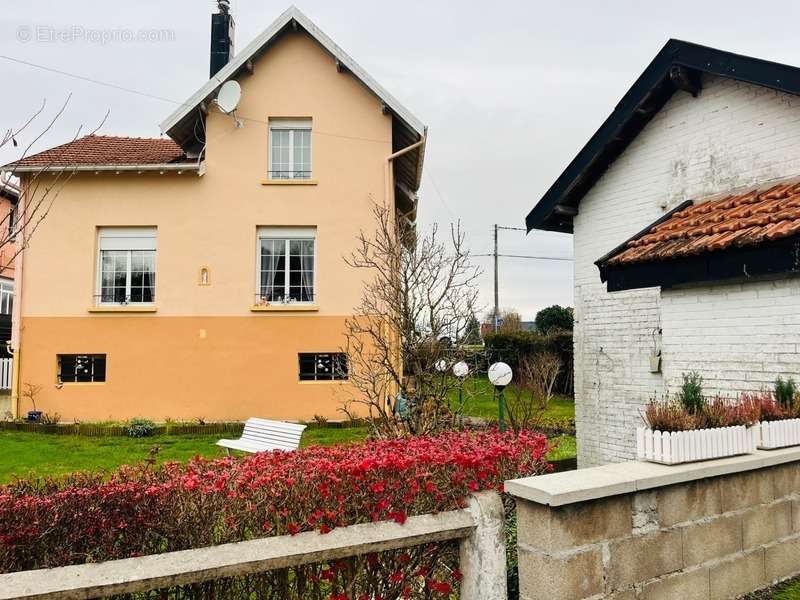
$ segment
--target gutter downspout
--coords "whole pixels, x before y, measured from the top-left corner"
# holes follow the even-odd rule
[[[389,199],[393,197],[392,193],[393,171],[393,161],[397,158],[419,147],[423,146],[426,142],[426,138],[424,135],[420,140],[390,155],[386,158],[385,169],[385,200],[388,205]]]
[[[396,224],[396,209],[394,200],[393,187],[394,176],[393,161],[397,158],[419,147],[424,147],[427,138],[423,135],[420,140],[388,156],[385,163],[385,202],[388,207],[391,198],[392,216]],[[401,378],[403,373],[402,356],[399,350],[400,345],[399,332],[392,332],[395,339],[396,355],[396,372],[399,373]],[[391,397],[396,397],[400,390],[391,388],[389,393]],[[395,228],[395,236],[398,238],[399,234]]]
[[[20,383],[19,379],[20,367],[21,325],[21,307],[23,280],[23,261],[25,245],[27,241],[25,227],[18,234],[22,245],[15,258],[14,294],[13,298],[11,348],[12,354],[12,373],[11,406],[13,418],[19,418],[20,410],[19,404],[20,396]],[[17,209],[19,214],[24,214],[27,197],[25,191],[27,182],[23,178],[20,183],[20,192]]]

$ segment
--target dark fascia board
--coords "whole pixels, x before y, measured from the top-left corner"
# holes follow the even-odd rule
[[[623,97],[611,114],[525,218],[527,230],[540,229],[572,233],[572,221],[554,214],[556,205],[577,207],[581,199],[611,164],[652,118],[677,89],[670,79],[670,69],[674,66],[681,66],[700,73],[707,73],[757,85],[800,96],[800,68],[728,52],[680,40],[670,39]]]
[[[667,260],[606,267],[605,272],[607,291],[611,292],[660,286],[665,289],[684,284],[695,284],[736,280],[747,280],[751,278],[780,275],[800,275],[800,235],[755,246],[727,249],[720,251]]]

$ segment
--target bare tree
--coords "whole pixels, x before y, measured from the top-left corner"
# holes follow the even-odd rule
[[[538,393],[538,386],[535,381],[533,364],[529,357],[524,357],[519,362],[515,371],[513,384],[506,389],[506,409],[510,426],[515,433],[519,433],[521,430],[532,429],[540,423],[544,412],[542,408]]]
[[[500,324],[498,328],[498,333],[513,333],[522,331],[522,320],[521,316],[517,310],[512,308],[507,308],[498,310],[499,320]],[[490,309],[487,313],[485,322],[493,324],[495,322],[494,313],[494,309]]]
[[[428,433],[455,426],[458,416],[450,410],[449,398],[460,383],[448,373],[453,363],[465,357],[468,351],[464,347],[477,302],[477,278],[480,271],[471,265],[460,226],[452,225],[448,236],[441,236],[435,225],[426,234],[418,235],[413,225],[398,222],[392,209],[375,203],[372,210],[376,226],[374,234],[359,233],[357,249],[345,261],[350,267],[365,271],[365,282],[360,303],[346,322],[345,335],[349,366],[349,378],[356,391],[353,397],[346,400],[343,409],[348,416],[369,414],[375,437],[393,437],[411,433]]]
[[[10,146],[18,147],[20,138],[33,131],[22,153],[15,162],[11,163],[0,179],[0,189],[18,191],[19,195],[16,209],[0,216],[0,276],[12,266],[17,255],[25,249],[41,223],[47,217],[54,202],[65,185],[75,173],[74,168],[52,168],[64,166],[59,163],[59,154],[55,152],[32,172],[25,172],[22,186],[16,184],[18,164],[29,155],[31,148],[47,134],[64,113],[71,99],[70,93],[53,116],[37,129],[36,125],[41,119],[46,107],[46,101],[20,126],[6,129],[0,138],[0,149]],[[107,111],[102,120],[90,133],[94,133],[103,125],[109,113]],[[80,126],[70,141],[76,140],[81,134],[84,126]]]
[[[539,352],[526,358],[525,362],[529,364],[530,375],[533,388],[539,400],[541,408],[547,408],[553,395],[553,390],[562,366],[562,360],[557,354],[550,352]]]

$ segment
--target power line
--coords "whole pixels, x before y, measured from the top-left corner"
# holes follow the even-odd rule
[[[0,59],[41,70],[101,86],[163,102],[185,107],[193,107],[194,105],[153,94],[94,78],[66,71],[5,55],[0,55]],[[386,144],[390,143],[390,140],[386,140],[345,135],[326,132],[315,129],[313,133],[333,137]],[[242,120],[265,125],[269,125],[269,121],[246,116],[236,115]]]
[[[542,260],[567,261],[573,261],[574,259],[570,257],[553,257],[543,256],[525,255],[503,254],[497,254],[498,257],[527,259]],[[493,253],[489,254],[470,254],[471,257],[493,257],[496,255]]]

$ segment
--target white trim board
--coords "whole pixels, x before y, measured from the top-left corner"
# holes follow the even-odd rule
[[[358,79],[383,102],[423,138],[425,134],[425,126],[407,109],[322,31],[305,15],[296,6],[291,6],[217,73],[193,94],[159,125],[163,133],[169,134],[170,130],[206,99],[267,45],[293,20],[305,30],[342,65]]]

